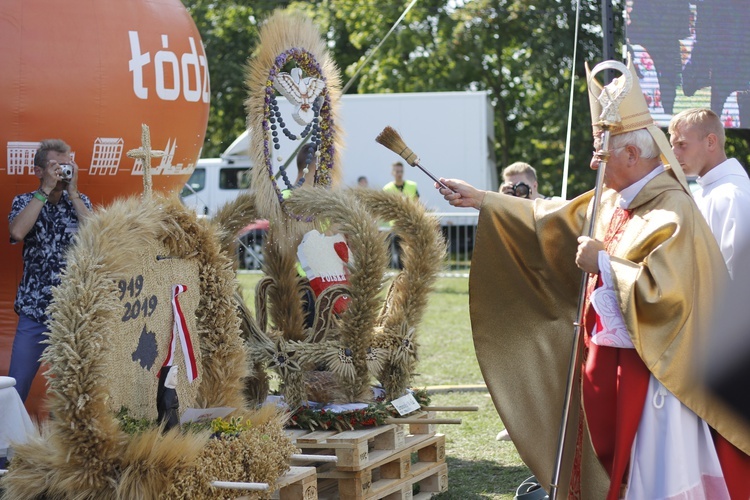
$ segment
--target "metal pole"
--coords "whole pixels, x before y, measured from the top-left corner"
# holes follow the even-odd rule
[[[615,60],[614,29],[614,17],[612,4],[612,0],[602,0],[602,20],[603,42],[603,60]],[[604,81],[608,82],[613,80],[615,76],[612,69],[605,70]]]
[[[556,499],[558,491],[564,452],[565,438],[567,431],[573,392],[577,385],[579,366],[579,355],[581,336],[581,331],[584,325],[585,301],[585,296],[589,274],[583,271],[579,291],[577,314],[577,319],[574,323],[574,334],[570,357],[561,422],[558,438],[558,444],[552,480],[550,486],[550,498]],[[587,233],[588,237],[593,238],[595,232],[604,174],[608,157],[604,157],[599,163],[596,180],[596,184],[593,205]],[[603,134],[602,151],[608,151],[610,131],[606,128]]]
[[[609,156],[609,148],[610,130],[612,126],[620,122],[619,109],[620,104],[632,87],[632,76],[629,69],[624,65],[616,61],[606,61],[594,67],[589,77],[588,86],[590,93],[596,84],[594,79],[597,73],[606,70],[618,70],[624,80],[623,84],[613,88],[604,87],[596,97],[603,107],[597,126],[603,131],[601,149],[599,155],[599,164],[591,214],[587,231],[587,236],[592,238],[595,232],[601,196],[604,174]],[[563,459],[565,448],[565,439],[567,432],[573,393],[578,381],[579,359],[578,353],[580,349],[581,331],[585,320],[584,315],[586,287],[588,278],[587,272],[582,272],[581,282],[579,292],[577,318],[574,324],[574,334],[567,379],[556,455],[552,479],[550,483],[550,498],[557,499]]]

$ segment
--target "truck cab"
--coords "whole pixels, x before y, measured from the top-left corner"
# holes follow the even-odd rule
[[[247,153],[247,142],[235,140],[219,158],[199,159],[193,173],[181,191],[180,196],[184,205],[193,209],[200,215],[210,217],[214,216],[217,210],[226,203],[235,199],[241,192],[250,188],[252,164]]]
[[[242,191],[250,188],[250,162],[235,163],[234,161],[221,158],[199,159],[192,175],[181,191],[180,196],[185,205],[195,210],[198,214],[211,217],[215,214],[216,210],[225,203],[233,200]]]

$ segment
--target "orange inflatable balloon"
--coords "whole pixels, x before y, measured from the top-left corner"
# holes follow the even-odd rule
[[[105,205],[115,197],[141,192],[143,188],[142,163],[126,156],[127,151],[141,147],[141,123],[150,126],[152,149],[165,151],[165,156],[152,161],[153,189],[165,191],[180,188],[192,172],[204,141],[209,109],[209,79],[207,61],[200,36],[193,21],[180,0],[109,0],[60,2],[56,0],[3,0],[0,4],[0,143],[5,149],[5,161],[0,160],[0,210],[4,217],[0,230],[0,373],[7,374],[17,318],[12,307],[22,271],[21,244],[10,245],[7,217],[14,196],[37,188],[40,182],[33,172],[33,156],[40,140],[59,137],[70,145],[79,168],[79,188],[97,205]],[[35,414],[44,389],[44,382],[39,374],[26,405]]]

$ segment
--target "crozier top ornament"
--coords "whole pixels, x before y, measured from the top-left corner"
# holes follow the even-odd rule
[[[588,76],[588,87],[590,92],[592,88],[591,82],[599,72],[609,69],[614,69],[620,71],[621,75],[606,86],[602,87],[597,98],[602,108],[599,118],[600,122],[615,124],[621,122],[621,117],[619,111],[620,104],[631,90],[633,85],[633,78],[628,69],[624,64],[616,61],[605,61],[595,66]]]

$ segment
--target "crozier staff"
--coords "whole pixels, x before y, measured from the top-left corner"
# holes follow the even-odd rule
[[[23,242],[23,274],[17,292],[14,308],[19,316],[19,320],[12,348],[9,376],[16,378],[16,388],[22,400],[26,400],[33,380],[40,366],[39,359],[45,347],[44,341],[48,332],[46,310],[51,300],[51,288],[60,283],[60,272],[65,266],[65,252],[78,228],[79,223],[91,213],[92,206],[88,197],[78,191],[78,168],[71,156],[69,146],[63,141],[56,138],[42,141],[34,157],[34,173],[40,180],[38,190],[15,196],[8,218],[11,243]]]
[[[635,77],[633,89],[619,106],[620,126],[612,131],[599,216],[593,238],[580,237],[592,196],[591,191],[567,203],[543,200],[528,201],[475,188],[459,180],[440,179],[451,189],[439,188],[450,205],[480,209],[470,282],[471,318],[476,352],[491,395],[524,461],[549,492],[553,461],[550,455],[555,448],[572,334],[568,334],[575,318],[580,268],[590,274],[586,295],[583,367],[574,397],[568,436],[574,445],[568,448],[559,489],[574,498],[665,498],[679,495],[713,498],[748,498],[747,485],[750,426],[697,382],[692,355],[703,348],[714,303],[727,274],[716,242],[692,199],[683,174],[662,132],[654,125]],[[601,131],[595,126],[593,169],[603,155]],[[525,320],[523,327],[507,320],[507,309]],[[599,117],[598,101],[592,99],[592,115]],[[583,406],[576,395],[583,394]]]

